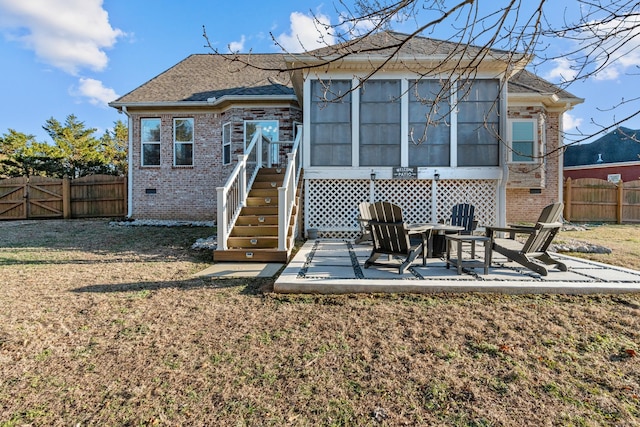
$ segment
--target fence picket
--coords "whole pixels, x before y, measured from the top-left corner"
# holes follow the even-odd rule
[[[567,221],[586,222],[591,221],[620,223],[627,222],[640,222],[640,181],[620,182],[616,184],[604,180],[593,178],[582,178],[574,180],[568,178],[565,182],[565,207],[564,216]]]
[[[93,175],[71,180],[45,177],[22,177],[0,180],[0,220],[59,218],[120,217],[125,216],[127,211],[127,198],[126,177],[119,177],[107,175]]]

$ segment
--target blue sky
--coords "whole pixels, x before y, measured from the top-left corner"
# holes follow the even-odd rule
[[[0,0],[0,53],[2,73],[0,80],[0,135],[11,129],[36,136],[39,141],[50,141],[42,127],[51,116],[62,122],[72,113],[88,127],[98,128],[98,137],[117,120],[126,118],[105,104],[132,90],[193,53],[208,53],[201,30],[204,24],[213,46],[226,52],[229,45],[239,52],[278,52],[270,33],[291,50],[299,50],[298,38],[304,40],[307,47],[314,48],[317,35],[310,17],[312,12],[334,25],[338,20],[334,3],[304,0],[286,1],[240,0],[229,3],[206,0],[190,0],[183,2],[164,0]],[[613,71],[568,88],[573,94],[586,99],[585,103],[576,107],[565,119],[566,130],[570,132],[577,126],[582,133],[591,133],[638,108],[633,101],[615,110],[610,109],[623,100],[630,101],[637,87],[635,70],[640,61],[635,54],[626,56]],[[536,70],[538,74],[555,82],[569,73],[567,62],[548,63]],[[569,41],[557,40],[547,47],[548,53],[570,48]],[[572,1],[553,1],[561,16],[564,5],[571,7]],[[636,129],[640,128],[640,118],[634,118],[623,125]],[[397,26],[397,31],[408,31],[411,27]]]

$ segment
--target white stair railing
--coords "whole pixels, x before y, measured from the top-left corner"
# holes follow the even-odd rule
[[[292,142],[272,142],[262,135],[261,127],[258,127],[245,153],[238,156],[238,162],[223,187],[217,187],[217,250],[228,250],[227,242],[232,229],[242,209],[246,204],[246,198],[260,167],[280,164],[279,158],[272,158],[279,155],[279,147],[276,151],[273,147],[288,144]],[[290,247],[287,236],[290,220],[295,202],[296,193],[301,171],[302,161],[301,145],[302,133],[302,126],[299,124],[297,136],[293,144],[292,151],[287,154],[287,163],[282,186],[278,188],[278,251],[288,251]]]
[[[243,154],[238,156],[238,161],[231,174],[223,187],[217,187],[217,250],[224,250],[228,249],[227,243],[230,233],[241,210],[245,205],[248,192],[263,162],[263,145],[268,146],[270,141],[262,135],[262,129],[258,126],[249,145]]]
[[[288,231],[293,208],[295,204],[295,200],[302,163],[302,150],[302,146],[300,142],[302,138],[302,126],[298,126],[298,131],[291,152],[287,154],[287,164],[282,187],[278,188],[279,199],[278,216],[278,248],[281,252],[289,250]],[[294,222],[293,233],[295,238],[295,230],[297,229],[296,222]]]

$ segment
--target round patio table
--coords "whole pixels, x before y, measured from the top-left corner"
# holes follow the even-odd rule
[[[445,234],[453,234],[464,230],[464,227],[440,223],[417,223],[415,224],[408,224],[407,228],[411,234],[416,234],[421,233],[423,236],[423,242],[427,245],[426,256],[427,258],[440,257],[444,255],[445,251]],[[422,227],[426,231],[420,231]],[[424,257],[424,250],[423,252],[423,259]]]

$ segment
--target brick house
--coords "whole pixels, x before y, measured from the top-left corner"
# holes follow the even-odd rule
[[[605,180],[629,182],[640,179],[640,152],[639,131],[623,127],[619,127],[594,141],[588,144],[572,145],[566,148],[564,156],[564,178],[596,178]]]
[[[562,114],[583,100],[524,70],[529,58],[521,55],[515,63],[508,52],[489,51],[470,77],[457,79],[455,66],[481,51],[471,46],[461,53],[457,44],[417,36],[396,51],[383,48],[403,41],[408,36],[392,32],[382,32],[346,45],[292,55],[273,54],[193,55],[110,104],[129,116],[129,217],[140,218],[212,220],[216,218],[216,188],[222,186],[258,123],[274,140],[292,141],[296,124],[302,124],[302,165],[304,169],[304,229],[317,229],[319,235],[329,237],[353,237],[358,233],[357,206],[360,201],[387,200],[400,205],[410,222],[427,222],[446,217],[454,204],[467,201],[476,205],[476,215],[481,223],[492,224],[535,220],[543,206],[562,199]],[[441,110],[441,114],[426,126],[428,111]],[[377,64],[382,67],[360,86],[361,81]],[[410,173],[400,179],[398,167]],[[445,83],[454,75],[455,84]],[[338,59],[347,49],[350,54]]]
[[[287,73],[265,71],[213,55],[192,55],[110,104],[128,116],[129,138],[129,217],[153,219],[213,220],[216,216],[216,188],[224,184],[235,163],[238,154],[243,153],[246,142],[256,125],[270,126],[270,136],[276,140],[292,140],[294,123],[302,122],[302,113]],[[283,56],[275,54],[251,55],[251,62],[261,69],[283,67]]]

